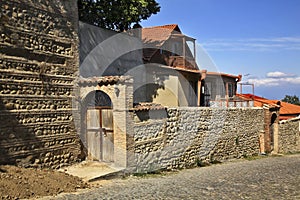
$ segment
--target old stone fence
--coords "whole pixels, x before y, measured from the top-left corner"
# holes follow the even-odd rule
[[[279,124],[279,140],[278,144],[279,148],[279,153],[293,153],[300,152],[300,117],[292,119],[281,121]]]
[[[229,108],[225,109],[219,108],[194,108],[171,108],[161,111],[153,111],[152,116],[166,116],[160,118],[154,117],[146,121],[140,121],[136,120],[134,124],[134,144],[133,160],[136,172],[140,172],[151,171],[161,169],[182,168],[199,165],[209,162],[215,162],[255,155],[259,154],[259,135],[264,129],[264,116],[263,109],[259,108]],[[151,110],[146,113],[151,117]],[[154,112],[162,112],[159,114]]]

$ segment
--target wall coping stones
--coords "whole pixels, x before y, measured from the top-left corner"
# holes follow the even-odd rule
[[[228,108],[224,107],[167,107],[168,111],[169,109],[186,110],[250,110],[248,109],[257,110],[263,110],[263,108],[259,107],[226,107]]]
[[[119,83],[132,83],[133,81],[131,76],[104,76],[102,77],[96,77],[82,78],[84,77],[79,78],[77,82],[79,86],[84,87],[95,86],[100,85],[98,86],[109,85],[113,85]]]
[[[283,124],[294,121],[299,121],[300,120],[300,116],[290,119],[286,120],[279,121],[281,122],[278,123]]]

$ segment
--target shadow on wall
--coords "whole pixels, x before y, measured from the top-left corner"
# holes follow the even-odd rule
[[[150,71],[146,68],[150,67],[144,65],[143,56],[143,45],[140,39],[132,36],[126,33],[118,33],[114,31],[108,30],[80,22],[79,25],[80,51],[80,75],[83,77],[118,76],[127,75],[134,77],[134,102],[151,102],[158,94],[157,90],[165,88],[164,82],[167,76],[163,74],[161,75],[154,70]],[[159,69],[159,66],[152,66],[156,68]]]
[[[128,34],[124,33],[119,33],[87,24],[79,21],[80,57],[80,75],[84,77],[92,77],[124,75],[128,71],[135,67],[143,64],[142,55],[142,44],[139,38],[133,37]]]
[[[16,104],[12,103],[7,100],[2,100],[0,97],[0,108],[1,112],[0,117],[0,164],[16,164],[24,166],[28,166],[34,163],[34,162],[38,157],[34,151],[38,149],[43,147],[41,141],[35,136],[34,132],[40,133],[36,126],[29,125],[35,123],[36,119],[31,117],[29,113],[23,114],[14,111]],[[28,125],[23,125],[27,123]]]
[[[76,2],[72,0],[63,1],[55,0],[32,0],[9,0],[0,2],[0,27],[2,35],[0,39],[0,69],[1,73],[0,90],[1,95],[0,104],[0,149],[1,153],[0,164],[7,164],[36,165],[56,168],[76,160],[80,150],[77,137],[75,133],[72,112],[72,103],[73,87],[72,83],[78,71],[77,56],[77,48],[78,42],[77,33],[77,9]]]
[[[135,114],[138,120],[135,121],[137,122],[141,122],[149,120],[149,119],[154,120],[162,120],[162,119],[166,120],[168,116],[166,109],[160,109],[154,110],[149,109],[151,110],[144,110],[136,111]]]
[[[163,84],[149,83],[151,84],[142,85],[142,86],[137,88],[134,92],[134,101],[135,103],[142,102],[153,102],[154,98],[157,97],[159,88],[160,89],[165,89],[164,84]]]

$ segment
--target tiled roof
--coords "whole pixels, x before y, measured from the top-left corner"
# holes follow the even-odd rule
[[[182,33],[181,32],[177,24],[171,24],[169,25],[158,26],[143,28],[142,31],[142,40],[144,44],[144,54],[143,56],[145,60],[149,60],[160,47],[168,40],[171,35],[173,31],[177,31],[178,33]]]
[[[269,105],[277,107],[278,105],[278,100],[269,100],[265,98],[250,94],[238,94],[236,95],[242,98],[250,99],[254,100],[254,106],[257,107],[263,107],[264,104]]]
[[[128,76],[105,76],[103,77],[99,77],[79,78],[78,83],[78,85],[83,87],[87,86],[106,85],[112,85],[118,83],[122,83],[130,81],[132,81],[132,77]]]
[[[159,26],[149,27],[147,28],[164,28],[174,30],[176,29],[179,33],[180,31],[180,30],[178,26],[178,24],[169,24],[167,25],[163,25]]]
[[[237,94],[242,97],[254,99],[259,100],[269,100],[263,97],[258,96],[251,94]]]
[[[280,115],[299,115],[300,113],[300,106],[299,106],[281,101],[275,100],[269,100],[265,98],[257,96],[250,94],[238,94],[239,97],[244,98],[253,99],[254,101],[254,106],[257,107],[261,107],[265,104],[276,106],[280,105]]]
[[[286,114],[290,115],[293,114],[300,114],[300,106],[299,106],[292,104],[284,102],[281,101],[281,107],[280,112],[281,114],[285,114],[286,116]]]

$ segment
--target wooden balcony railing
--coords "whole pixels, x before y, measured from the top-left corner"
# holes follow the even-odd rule
[[[168,65],[173,67],[177,67],[191,69],[196,69],[196,63],[194,59],[194,58],[179,56],[169,56]]]

